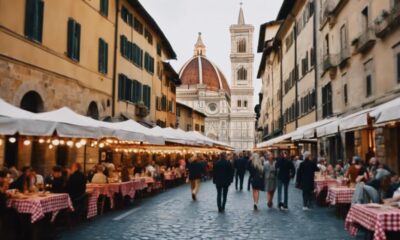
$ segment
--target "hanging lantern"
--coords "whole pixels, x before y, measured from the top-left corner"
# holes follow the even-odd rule
[[[49,147],[49,149],[53,149],[53,145],[50,144]]]
[[[65,143],[65,141],[64,140],[60,140],[59,143],[60,145],[64,145]]]
[[[42,144],[46,141],[42,138],[41,138],[37,141],[41,144]]]
[[[80,144],[82,143],[78,142],[76,144],[75,142],[75,147],[79,149],[82,145]]]
[[[104,143],[100,143],[98,146],[100,147],[98,148],[103,148],[104,147]]]
[[[15,143],[16,142],[16,138],[14,137],[12,137],[8,139],[10,143]]]
[[[23,143],[26,147],[27,146],[31,144],[31,141],[27,139],[26,140],[25,139]]]

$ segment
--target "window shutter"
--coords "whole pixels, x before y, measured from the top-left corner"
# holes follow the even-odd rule
[[[103,54],[104,58],[103,63],[104,73],[107,74],[108,72],[108,45],[105,41],[104,43],[104,52]]]
[[[122,100],[123,92],[123,87],[122,89],[123,81],[123,76],[124,75],[120,74],[118,76],[118,99],[121,100]]]
[[[74,20],[73,19],[69,19],[68,22],[68,31],[67,48],[67,54],[69,58],[73,58],[73,40],[74,36],[75,28]]]
[[[36,40],[40,42],[42,42],[43,28],[43,21],[44,7],[44,3],[43,1],[39,1],[38,4],[38,15],[37,38]]]
[[[148,91],[147,95],[148,99],[147,104],[148,102],[148,107],[150,110],[151,104],[151,88],[149,85],[147,89]]]
[[[80,43],[81,29],[81,25],[79,23],[75,23],[76,27],[76,48],[75,52],[76,56],[76,60],[79,61],[80,59]]]
[[[98,56],[98,71],[102,73],[103,73],[103,52],[104,54],[103,46],[103,42],[101,38],[99,38]]]
[[[34,16],[35,4],[35,0],[26,0],[25,17],[25,36],[32,38],[33,36],[33,30],[34,20],[33,22]]]

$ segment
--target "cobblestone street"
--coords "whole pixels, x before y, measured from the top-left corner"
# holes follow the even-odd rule
[[[109,213],[81,226],[63,234],[62,239],[66,240],[78,239],[82,240],[87,239],[307,239],[312,240],[331,239],[351,239],[350,235],[344,230],[344,221],[336,218],[333,209],[315,207],[312,211],[302,212],[301,195],[300,191],[291,186],[289,196],[289,212],[281,212],[276,208],[268,210],[265,201],[265,193],[262,194],[262,200],[259,205],[260,211],[253,211],[251,193],[247,191],[236,192],[232,185],[228,197],[227,209],[225,214],[218,214],[216,204],[216,192],[211,180],[202,184],[197,202],[192,202],[188,185],[169,190],[154,197],[146,199],[131,209]]]

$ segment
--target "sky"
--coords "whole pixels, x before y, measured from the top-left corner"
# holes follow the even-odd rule
[[[193,56],[194,45],[197,39],[198,32],[202,32],[202,37],[207,49],[206,50],[207,58],[217,65],[223,72],[230,84],[231,79],[230,56],[230,35],[229,28],[231,24],[237,24],[240,6],[240,2],[243,2],[243,7],[246,24],[250,24],[254,25],[253,50],[255,54],[254,71],[253,76],[255,78],[258,70],[261,54],[256,52],[257,48],[259,32],[259,28],[261,24],[275,19],[282,4],[283,0],[140,0],[141,3],[157,22],[170,42],[177,55],[178,60],[170,62],[178,73],[184,63]],[[256,79],[254,79],[254,104],[258,104],[258,94],[261,89],[261,79]]]

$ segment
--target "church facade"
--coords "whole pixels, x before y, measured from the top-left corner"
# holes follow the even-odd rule
[[[227,143],[238,150],[252,149],[254,145],[254,133],[255,115],[253,111],[253,67],[254,57],[252,44],[254,27],[248,24],[245,24],[243,10],[240,8],[238,23],[230,26],[231,38],[231,84],[229,85],[227,79],[219,68],[206,57],[206,48],[200,32],[195,46],[193,57],[185,63],[179,73],[182,84],[177,90],[177,101],[187,105],[203,113],[207,116],[205,120],[205,135],[213,139]]]

